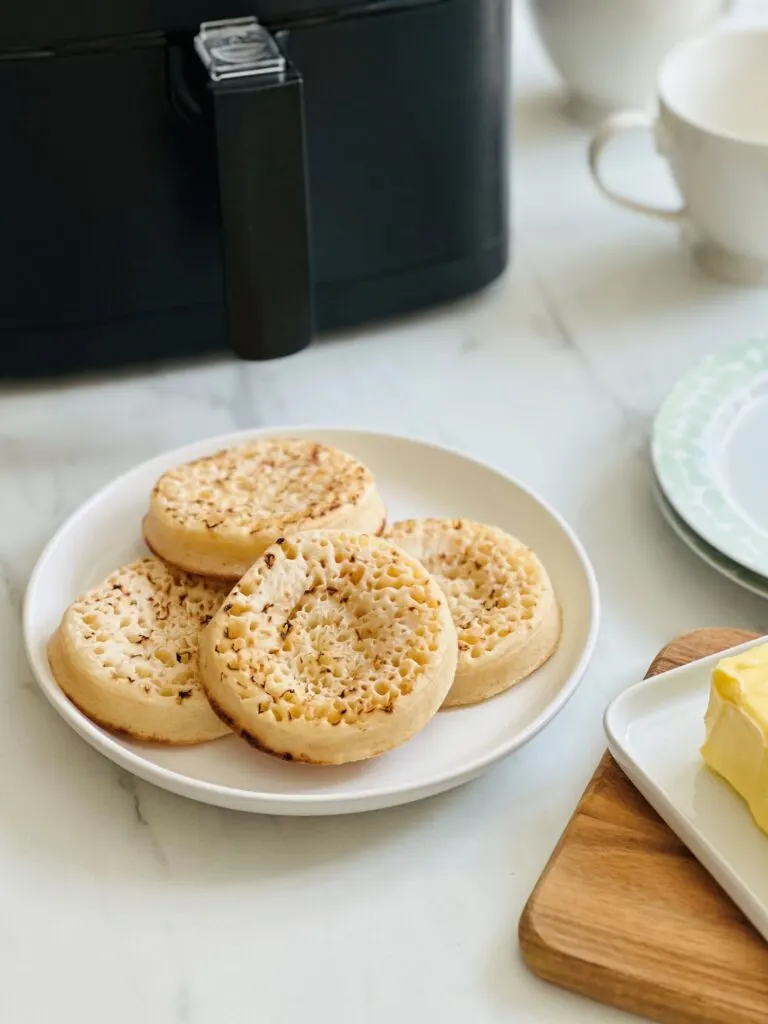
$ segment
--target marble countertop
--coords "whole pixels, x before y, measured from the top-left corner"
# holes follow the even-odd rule
[[[560,117],[555,79],[520,9],[516,34],[513,264],[505,278],[482,295],[426,315],[322,340],[292,360],[249,366],[226,358],[108,378],[0,388],[0,778],[0,1016],[6,1024],[76,1021],[86,1024],[235,1024],[257,1020],[269,1024],[380,1024],[421,1019],[453,1024],[614,1021],[618,1014],[545,985],[527,973],[516,948],[517,917],[605,746],[600,717],[609,698],[642,675],[656,650],[678,632],[713,624],[766,629],[766,606],[699,563],[668,530],[652,503],[647,448],[653,413],[676,379],[707,352],[765,328],[766,294],[710,281],[694,268],[671,229],[610,206],[590,183],[585,160],[586,131]],[[475,783],[418,805],[353,817],[315,820],[254,817],[197,805],[134,780],[83,744],[44,702],[33,681],[21,645],[19,613],[25,581],[44,542],[66,515],[112,476],[158,451],[205,435],[262,424],[344,421],[443,442],[496,463],[550,499],[578,531],[595,563],[605,610],[597,652],[582,686],[558,718],[530,744]],[[669,188],[647,142],[633,139],[614,153],[612,173],[628,187],[661,193]]]

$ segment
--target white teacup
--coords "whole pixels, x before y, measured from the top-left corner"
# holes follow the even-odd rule
[[[695,257],[703,268],[714,276],[743,283],[768,283],[768,29],[744,28],[719,31],[680,43],[661,63],[657,84],[659,111],[655,119],[643,111],[622,111],[609,116],[598,129],[589,148],[590,169],[601,191],[615,202],[634,211],[681,225],[693,243]],[[624,196],[605,183],[600,168],[601,155],[609,141],[622,132],[647,127],[654,133],[657,150],[668,159],[684,204],[677,210],[664,209]]]
[[[567,113],[581,121],[596,121],[613,110],[626,106],[643,107],[652,103],[658,66],[668,51],[681,40],[707,29],[731,7],[731,0],[530,0],[535,27],[550,59],[562,78],[568,91]]]

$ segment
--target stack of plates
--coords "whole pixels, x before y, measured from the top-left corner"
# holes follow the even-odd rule
[[[702,559],[732,581],[768,599],[768,339],[745,342],[710,357],[679,382],[664,403],[655,421],[652,442],[652,457],[656,478],[656,497],[663,514],[680,538]]]

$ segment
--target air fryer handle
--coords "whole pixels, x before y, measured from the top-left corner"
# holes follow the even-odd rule
[[[304,129],[303,88],[301,76],[284,58],[269,35],[259,26],[283,66],[275,70],[241,74],[216,79],[209,68],[215,125],[223,246],[224,283],[230,344],[236,353],[244,359],[263,360],[289,355],[309,345],[313,331],[312,297]]]

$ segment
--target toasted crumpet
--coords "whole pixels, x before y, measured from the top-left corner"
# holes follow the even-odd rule
[[[463,519],[427,519],[396,522],[387,533],[388,538],[418,559],[435,578],[446,594],[458,635],[459,655],[455,680],[445,702],[446,707],[473,704],[498,694],[524,679],[547,660],[555,650],[561,633],[561,616],[553,588],[545,568],[534,553],[519,540],[499,529]]]
[[[265,437],[180,466],[165,473],[154,487],[143,525],[145,541],[158,556],[188,571],[234,581],[240,578],[264,550],[280,536],[290,536],[307,529],[319,528],[378,534],[385,526],[386,511],[370,471],[353,457],[333,447],[301,439]]]
[[[193,744],[224,736],[230,731],[212,711],[200,682],[198,672],[198,641],[202,629],[217,611],[230,588],[221,583],[208,581],[168,567],[157,558],[146,558],[118,570],[70,606],[49,644],[49,661],[56,681],[73,703],[97,724],[136,739],[174,744]]]
[[[440,707],[452,683],[457,659],[457,639],[446,599],[435,581],[414,558],[380,538],[330,531],[309,531],[276,541],[240,581],[202,635],[200,649],[201,677],[214,710],[235,730],[256,747],[286,759],[319,764],[340,764],[373,757],[401,744],[421,730]]]

